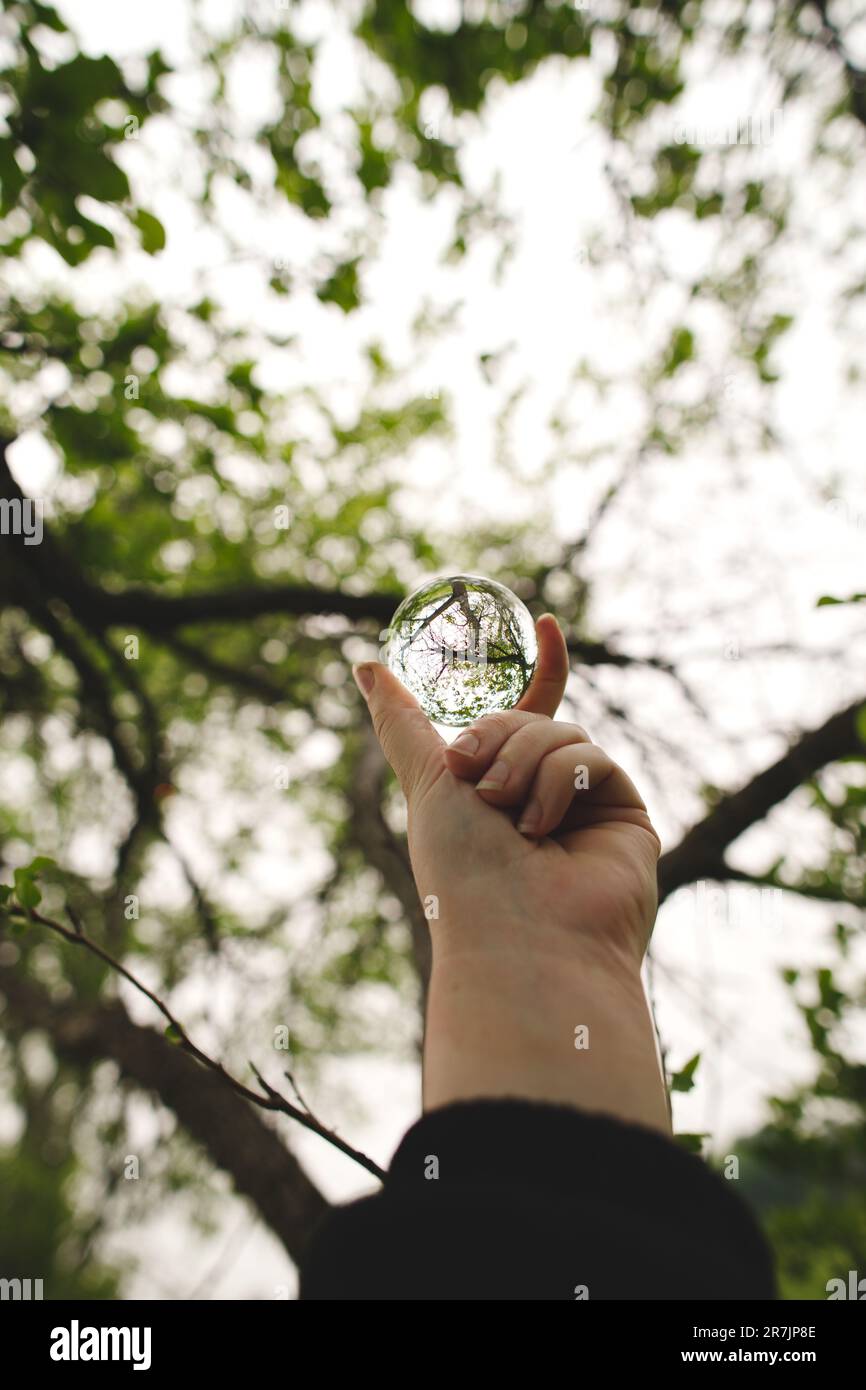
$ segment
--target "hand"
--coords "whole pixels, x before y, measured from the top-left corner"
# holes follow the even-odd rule
[[[568,670],[568,651],[555,619],[548,615],[538,620],[539,661],[533,680],[516,709],[481,718],[448,747],[401,683],[383,666],[369,667],[375,678],[368,699],[376,733],[407,797],[410,854],[419,895],[439,908],[431,923],[435,949],[502,951],[507,944],[565,954],[591,945],[600,956],[640,965],[651,932],[657,905],[655,874],[660,842],[634,784],[580,726],[551,720],[562,698]],[[497,772],[506,778],[499,788],[488,783]],[[534,808],[539,818],[531,826],[525,822]]]
[[[485,717],[465,732],[478,736],[478,748],[447,747],[410,694],[383,665],[357,667],[355,677],[369,704],[376,733],[407,799],[409,848],[416,885],[430,919],[433,959],[424,1047],[424,1099],[426,1109],[460,1100],[505,1096],[572,1104],[670,1133],[669,1111],[639,969],[656,911],[657,837],[635,786],[579,726],[553,722],[568,675],[567,649],[555,619],[547,614],[537,622],[539,658],[534,678],[515,710]],[[504,763],[508,776],[501,786],[488,785],[497,763]],[[541,812],[533,826],[525,824],[534,802]],[[577,1033],[589,1046],[578,1051]]]

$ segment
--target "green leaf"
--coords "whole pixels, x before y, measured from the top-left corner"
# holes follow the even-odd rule
[[[182,1044],[183,1038],[181,1033],[176,1024],[171,1023],[165,1028],[164,1033],[165,1038],[174,1044]]]
[[[27,873],[32,875],[48,869],[52,869],[57,867],[55,859],[45,856],[36,856],[27,867]]]
[[[22,906],[29,909],[35,908],[41,900],[41,892],[30,876],[27,870],[21,869],[16,869],[13,874],[16,897]]]
[[[319,287],[316,292],[320,301],[324,303],[333,303],[339,306],[346,314],[357,308],[360,302],[360,295],[357,271],[361,258],[357,257],[336,266],[328,280]]]
[[[826,595],[821,596],[818,600],[816,606],[819,607],[823,606],[853,604],[866,602],[866,593],[855,593],[846,598],[842,598]]]
[[[690,1152],[700,1155],[702,1150],[703,1140],[709,1137],[708,1133],[704,1132],[700,1133],[692,1133],[684,1132],[672,1135],[675,1141]]]
[[[14,142],[10,140],[2,140],[0,144],[0,215],[5,215],[16,203],[20,192],[26,181],[25,176],[14,157]]]
[[[153,254],[164,249],[166,242],[166,233],[163,225],[157,218],[147,211],[141,209],[136,212],[133,220],[141,235],[142,248],[149,254]]]
[[[672,376],[680,366],[694,357],[694,336],[690,329],[681,326],[673,334],[670,342],[662,371],[664,376]]]
[[[750,181],[745,187],[746,197],[743,210],[746,214],[752,212],[761,207],[764,187],[761,182]]]
[[[704,198],[695,199],[694,216],[698,220],[717,215],[722,212],[724,205],[724,199],[721,193],[716,192]]]
[[[103,203],[121,201],[129,196],[130,189],[127,177],[123,170],[95,146],[86,145],[80,141],[71,141],[63,145],[62,152],[57,155],[57,164],[44,158],[40,167],[40,174],[60,183],[61,188],[74,189],[76,197],[86,193]]]
[[[50,110],[54,126],[74,130],[76,121],[102,99],[120,96],[123,90],[123,78],[116,64],[106,55],[94,58],[79,53],[67,63],[51,69],[43,68],[37,61],[31,64],[25,96],[37,108],[43,107]]]
[[[32,8],[35,18],[42,24],[57,32],[68,32],[66,26],[53,8],[49,5],[42,4],[37,0],[33,0]]]
[[[387,153],[377,147],[373,137],[372,126],[369,122],[358,120],[358,130],[361,158],[358,175],[367,193],[376,188],[385,187],[390,180],[391,159]]]
[[[694,1087],[694,1075],[702,1054],[698,1053],[694,1055],[682,1069],[671,1077],[670,1090],[676,1092],[688,1092]]]

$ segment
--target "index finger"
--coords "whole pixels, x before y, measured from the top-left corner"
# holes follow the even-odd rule
[[[554,615],[546,612],[536,621],[536,630],[538,645],[538,658],[535,671],[529,685],[514,708],[554,717],[563,697],[569,672],[569,656],[564,636]]]

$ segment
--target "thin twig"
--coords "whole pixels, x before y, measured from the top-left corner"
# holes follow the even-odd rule
[[[317,1120],[301,1100],[304,1109],[298,1108],[266,1082],[252,1062],[250,1066],[265,1094],[259,1094],[233,1076],[217,1061],[206,1054],[191,1040],[183,1026],[163,1001],[105,949],[87,937],[71,913],[70,917],[74,924],[72,930],[32,909],[27,909],[13,902],[6,910],[9,914],[43,926],[55,932],[70,944],[82,946],[107,964],[154,1004],[166,1020],[173,1033],[173,1040],[205,1067],[220,1076],[231,1089],[251,1103],[263,1109],[286,1114],[317,1134],[356,1162],[381,1181],[385,1180],[386,1173],[369,1157],[351,1146]]]
[[[309,1116],[312,1112],[301,1094],[296,1082],[292,1073],[287,1070],[284,1073],[289,1082],[293,1092],[299,1104]]]

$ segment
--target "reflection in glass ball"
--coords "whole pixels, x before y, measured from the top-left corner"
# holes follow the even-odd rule
[[[536,667],[537,646],[533,619],[524,605],[507,587],[481,576],[459,575],[423,584],[400,604],[389,627],[385,655],[388,666],[407,687],[433,722],[453,726],[463,726],[486,714],[513,707],[522,696]]]

